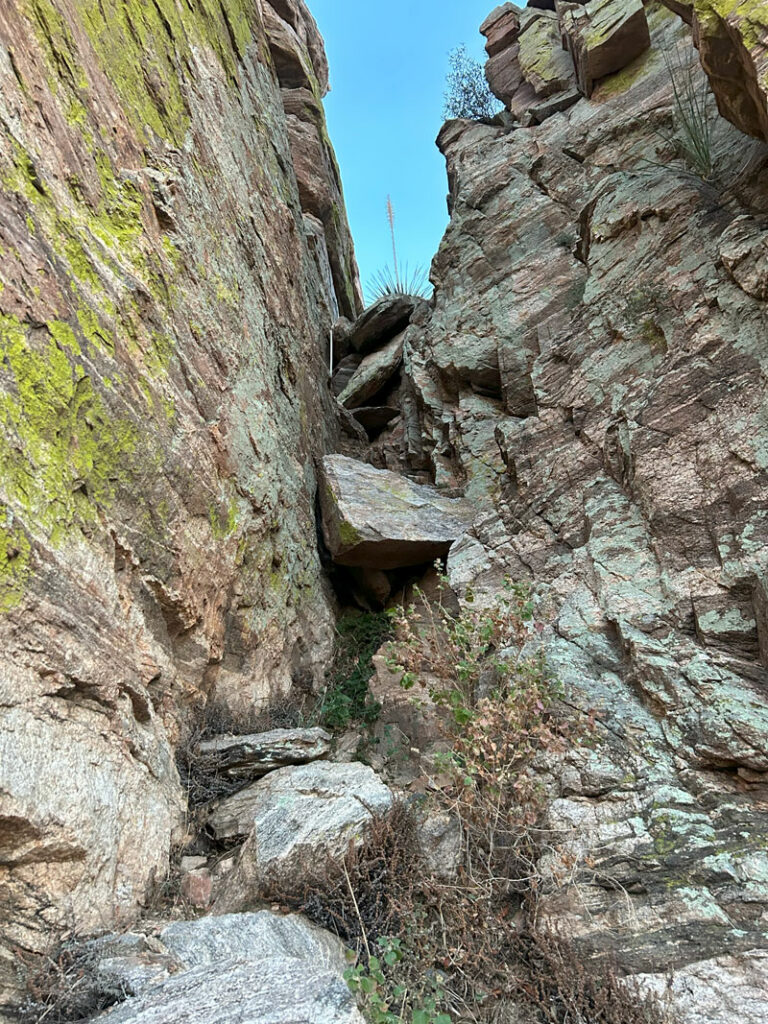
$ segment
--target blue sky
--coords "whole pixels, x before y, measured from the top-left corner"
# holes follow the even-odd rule
[[[373,274],[392,261],[386,214],[386,197],[390,193],[395,210],[399,262],[428,267],[447,224],[445,163],[434,143],[442,122],[443,91],[449,51],[464,43],[472,57],[484,61],[483,39],[477,29],[495,5],[493,0],[307,0],[326,42],[330,65],[332,90],[325,101],[330,133],[341,168],[348,211],[364,288]]]

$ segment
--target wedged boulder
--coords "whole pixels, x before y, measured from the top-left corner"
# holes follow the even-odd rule
[[[767,5],[749,0],[694,0],[694,35],[697,40],[701,63],[710,80],[720,113],[742,131],[764,141],[768,141],[768,10]]]
[[[621,70],[650,47],[650,32],[642,0],[593,0],[584,6],[577,4],[563,4],[561,10],[561,20],[566,42],[573,61],[580,90],[587,98],[591,95],[596,81]]]
[[[370,354],[364,358],[339,396],[339,401],[348,409],[359,407],[379,392],[395,374],[402,362],[404,338],[405,332],[401,332],[382,348]]]
[[[307,763],[326,757],[331,750],[332,738],[324,729],[318,727],[307,729],[277,729],[262,733],[246,735],[222,735],[203,742],[199,746],[200,767],[217,772],[234,779],[256,777],[286,766]]]
[[[575,82],[573,62],[562,46],[561,30],[557,16],[553,11],[529,8],[521,14],[518,59],[524,79],[533,89],[537,97],[541,99],[572,88]]]
[[[335,396],[339,396],[344,391],[360,365],[362,358],[358,353],[352,353],[341,358],[335,366],[332,381],[332,390]]]
[[[197,967],[173,976],[136,998],[130,999],[103,1017],[110,1024],[239,1024],[258,1022],[263,1024],[364,1024],[353,997],[340,973],[308,960],[279,956],[268,956],[256,961],[230,960]]]
[[[324,537],[334,560],[342,565],[389,569],[425,563],[446,555],[453,542],[468,529],[474,514],[473,506],[463,498],[447,498],[433,487],[417,484],[394,472],[376,469],[370,465],[344,456],[333,455],[323,458],[324,485],[321,491]]]
[[[374,815],[386,813],[392,805],[393,794],[370,767],[357,762],[346,764],[316,762],[309,765],[280,769],[223,801],[208,821],[218,840],[248,836],[234,870],[227,880],[217,908],[223,911],[246,905],[269,885],[296,886],[327,861],[340,861],[351,842],[359,842],[364,839]]]
[[[412,296],[402,295],[388,295],[382,297],[366,309],[356,320],[349,334],[349,340],[354,350],[362,354],[366,354],[382,346],[407,326],[416,308],[422,301]]]

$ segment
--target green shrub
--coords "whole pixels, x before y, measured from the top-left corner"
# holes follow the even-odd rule
[[[715,145],[718,114],[709,84],[696,59],[686,61],[681,55],[679,49],[675,48],[663,54],[673,91],[673,134],[668,140],[674,144],[691,171],[706,181],[714,177],[715,170]]]
[[[442,975],[438,972],[426,975],[423,990],[419,995],[415,1007],[410,1004],[408,986],[395,980],[398,967],[409,956],[400,938],[383,937],[379,939],[377,955],[369,955],[367,965],[359,963],[345,971],[345,979],[351,991],[357,996],[368,1024],[451,1024],[451,1016],[440,1009],[446,998]]]
[[[329,728],[343,730],[354,720],[370,725],[378,716],[379,706],[372,698],[368,684],[374,673],[372,659],[383,643],[393,636],[392,618],[385,612],[345,616],[338,622],[336,632],[336,646],[334,659],[318,709],[319,720]]]

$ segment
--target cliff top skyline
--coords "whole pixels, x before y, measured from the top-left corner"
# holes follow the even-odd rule
[[[442,124],[443,95],[450,51],[463,44],[475,60],[485,62],[484,41],[478,29],[490,9],[486,0],[392,0],[387,4],[360,4],[354,0],[315,0],[311,8],[326,44],[331,70],[331,91],[325,101],[327,116],[341,171],[363,286],[367,293],[370,278],[393,260],[386,216],[386,201],[389,194],[395,207],[398,259],[412,269],[418,265],[427,270],[447,224],[445,163],[433,142]]]

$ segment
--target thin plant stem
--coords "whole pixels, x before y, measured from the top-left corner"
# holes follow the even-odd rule
[[[398,268],[396,245],[394,225],[395,216],[390,194],[387,197],[387,217],[390,229],[392,245],[395,283],[399,291],[401,289],[401,285]]]

